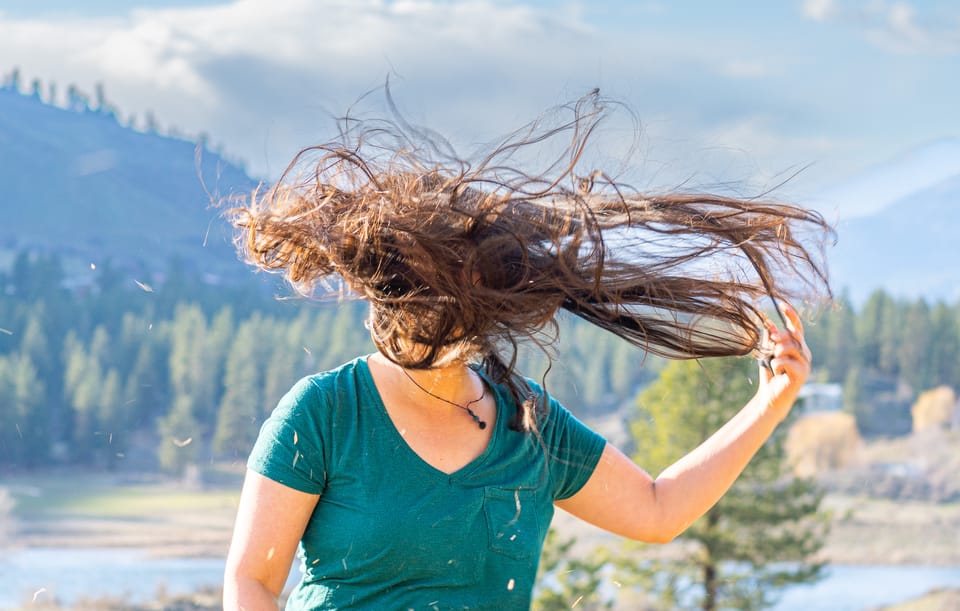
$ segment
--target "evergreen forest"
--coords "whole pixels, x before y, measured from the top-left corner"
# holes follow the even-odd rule
[[[301,376],[333,367],[374,349],[363,323],[367,307],[361,301],[312,301],[294,297],[289,289],[250,273],[249,283],[226,286],[205,281],[201,274],[173,261],[156,286],[138,280],[106,263],[95,268],[92,283],[70,289],[59,255],[20,252],[7,272],[0,272],[0,469],[34,469],[67,464],[103,468],[156,469],[180,474],[188,465],[214,460],[244,460],[263,421],[286,390]],[[563,358],[546,378],[547,389],[585,415],[614,408],[655,375],[658,363],[621,341],[589,325],[560,323]],[[546,368],[545,355],[531,349],[518,355],[521,371],[541,378]]]
[[[271,286],[252,273],[248,284],[216,285],[173,260],[157,287],[139,281],[106,263],[95,269],[93,284],[70,288],[59,255],[21,252],[0,276],[0,464],[5,469],[35,469],[66,464],[113,468],[160,469],[178,474],[188,465],[215,460],[243,460],[262,422],[285,391],[301,376],[337,365],[374,349],[362,323],[367,309],[361,301],[319,302],[293,297],[279,282]],[[816,356],[815,382],[843,384],[843,408],[855,414],[858,427],[865,437],[905,434],[910,431],[910,406],[918,393],[941,384],[960,389],[960,304],[897,299],[878,290],[858,309],[841,297],[830,307],[808,315],[807,338]],[[554,363],[545,379],[548,389],[583,418],[610,412],[629,404],[644,386],[655,379],[664,363],[585,323],[561,319]],[[544,375],[546,357],[533,349],[520,354],[521,370],[535,379]]]

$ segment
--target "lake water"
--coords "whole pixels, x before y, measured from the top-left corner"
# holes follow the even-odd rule
[[[0,553],[0,609],[6,610],[34,600],[58,601],[62,604],[74,604],[77,600],[110,596],[133,602],[147,602],[153,599],[161,588],[170,593],[189,593],[206,586],[216,585],[221,581],[224,565],[223,558],[153,558],[136,549],[62,549],[31,548],[8,550]]]
[[[206,586],[217,586],[221,581],[224,563],[222,558],[153,558],[138,550],[122,549],[52,549],[33,548],[0,551],[0,611],[15,608],[34,599],[48,601],[55,598],[64,604],[72,604],[81,599],[110,596],[131,602],[149,602],[161,588],[170,593],[188,593]],[[888,566],[865,566],[835,565],[824,580],[812,586],[796,587],[786,592],[775,611],[856,611],[904,601],[939,587],[960,587],[960,567]]]

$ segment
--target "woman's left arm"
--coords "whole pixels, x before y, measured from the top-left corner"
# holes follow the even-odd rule
[[[770,322],[768,332],[774,346],[770,369],[760,366],[760,386],[753,398],[728,422],[699,446],[669,467],[654,479],[617,449],[608,444],[595,470],[583,488],[570,498],[556,502],[557,506],[582,519],[614,533],[634,539],[654,543],[665,543],[671,541],[711,508],[731,486],[753,456],[788,413],[810,370],[810,353],[804,342],[802,324],[794,308],[783,306],[787,329],[783,332]]]

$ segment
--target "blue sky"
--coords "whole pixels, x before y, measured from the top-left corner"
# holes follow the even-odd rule
[[[0,4],[0,74],[19,66],[24,80],[55,81],[62,93],[71,82],[90,92],[98,81],[125,115],[152,112],[160,123],[190,133],[204,132],[261,177],[275,177],[295,151],[331,136],[330,114],[340,114],[359,96],[383,83],[388,73],[399,105],[412,120],[437,128],[464,149],[516,128],[546,108],[575,98],[595,87],[630,106],[641,121],[640,149],[631,162],[638,186],[655,189],[687,182],[703,186],[732,182],[748,193],[774,186],[801,168],[806,168],[781,191],[799,201],[874,165],[934,141],[960,137],[960,3],[945,1],[846,0],[619,2],[504,2],[493,0],[238,0],[234,2],[133,0],[3,0]],[[604,136],[614,142],[627,123],[613,121]],[[852,216],[867,211],[850,209],[839,213]]]

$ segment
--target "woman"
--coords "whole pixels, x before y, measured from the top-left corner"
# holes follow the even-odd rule
[[[369,328],[378,352],[297,382],[265,424],[250,457],[225,575],[224,604],[227,609],[273,609],[299,546],[304,577],[287,604],[294,609],[507,609],[528,608],[542,544],[555,506],[613,533],[647,542],[670,542],[717,501],[788,412],[811,367],[798,314],[781,304],[779,329],[763,315],[761,297],[782,304],[800,288],[826,287],[824,275],[798,237],[801,229],[829,230],[817,214],[792,206],[701,195],[639,196],[601,172],[579,173],[587,141],[604,114],[604,102],[594,93],[567,108],[567,121],[548,130],[537,123],[511,136],[475,165],[459,160],[443,140],[405,124],[343,122],[340,141],[304,151],[276,186],[234,211],[247,257],[261,268],[282,272],[304,295],[332,289],[361,296],[370,302]],[[654,479],[550,398],[545,386],[521,377],[515,369],[517,345],[526,339],[547,348],[556,335],[555,317],[562,308],[651,352],[675,359],[754,354],[762,359],[757,395],[710,439]],[[511,157],[536,152],[559,136],[571,142],[546,171],[532,176],[512,166]]]

